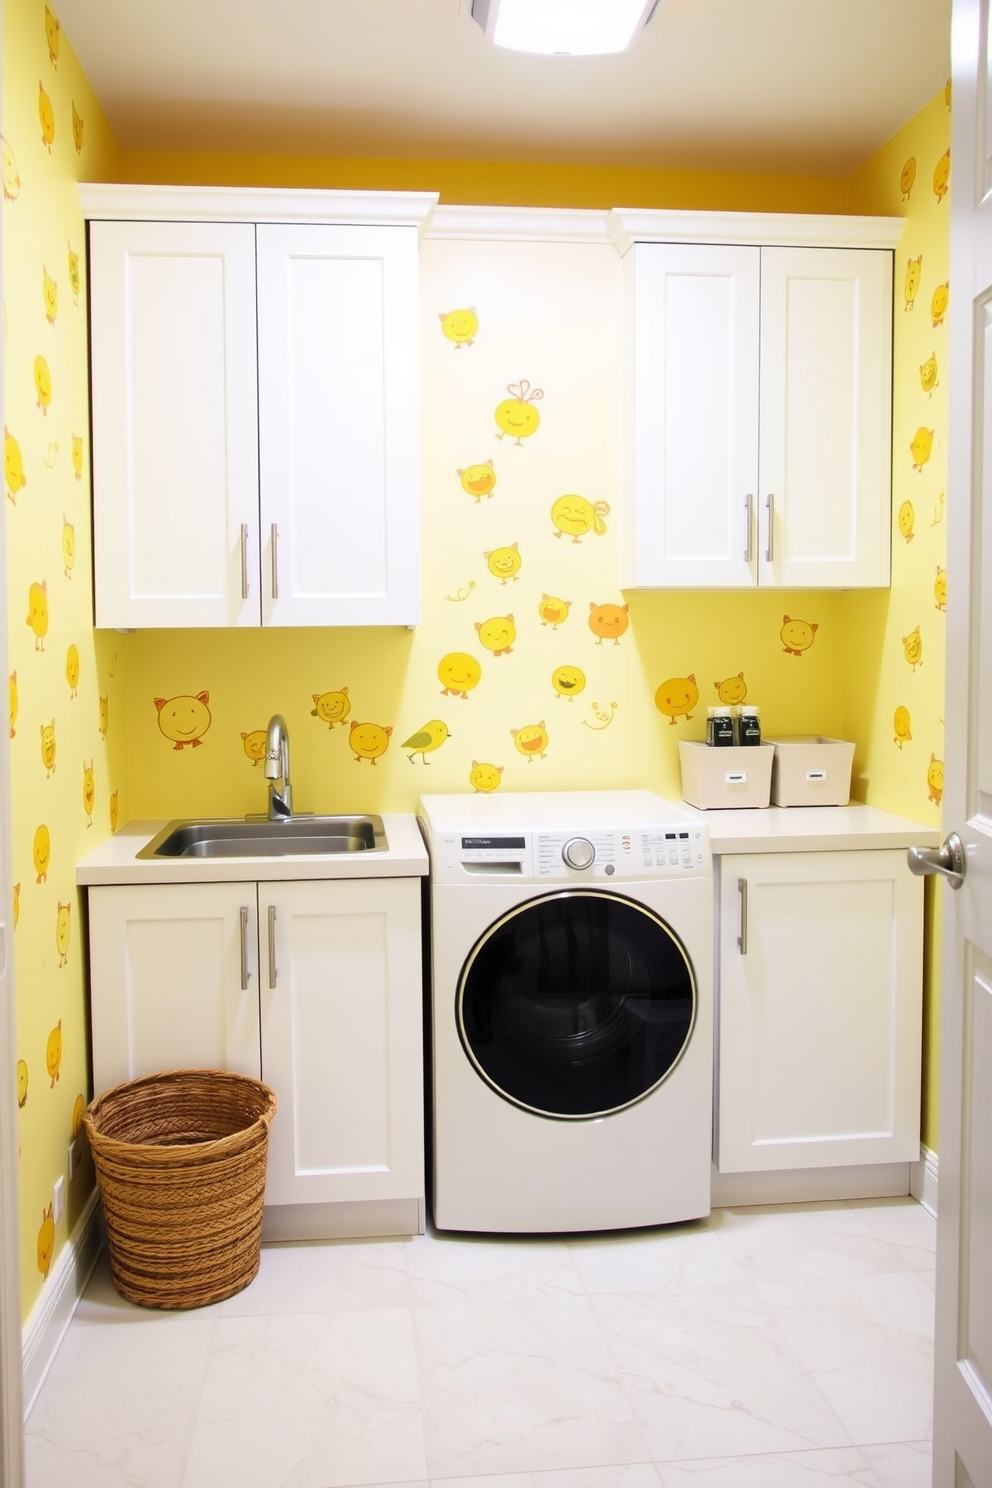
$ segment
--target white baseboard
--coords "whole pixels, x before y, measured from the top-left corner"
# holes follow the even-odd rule
[[[932,1214],[937,1217],[938,1192],[938,1155],[922,1144],[920,1161],[911,1165],[911,1182],[910,1193]]]
[[[714,1167],[712,1171],[711,1201],[714,1208],[900,1196],[910,1194],[910,1170],[917,1165],[904,1162],[745,1173],[721,1173]]]
[[[77,1224],[53,1266],[41,1295],[23,1327],[22,1343],[24,1416],[26,1420],[58,1350],[102,1247],[98,1190],[94,1189]]]

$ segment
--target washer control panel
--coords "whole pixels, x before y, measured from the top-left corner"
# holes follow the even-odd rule
[[[589,830],[537,829],[483,833],[440,832],[432,838],[432,872],[435,882],[466,882],[483,879],[527,879],[534,882],[617,882],[625,880],[698,877],[713,874],[708,829],[703,825],[683,822],[625,829],[600,828]]]

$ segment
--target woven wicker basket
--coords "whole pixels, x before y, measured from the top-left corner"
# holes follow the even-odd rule
[[[276,1095],[260,1081],[223,1071],[179,1070],[147,1076],[110,1088],[92,1102],[82,1118],[94,1158],[107,1229],[113,1284],[126,1299],[144,1306],[167,1309],[195,1308],[227,1297],[247,1286],[259,1269],[269,1124],[276,1110]]]

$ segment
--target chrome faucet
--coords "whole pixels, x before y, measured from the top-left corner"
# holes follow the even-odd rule
[[[292,790],[290,778],[290,753],[288,727],[281,714],[272,715],[268,725],[264,771],[265,778],[269,781],[268,820],[281,820],[292,816]]]

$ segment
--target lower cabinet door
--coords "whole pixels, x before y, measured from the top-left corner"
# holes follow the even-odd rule
[[[120,1082],[162,1070],[181,1068],[218,1068],[259,1078],[260,1062],[257,950],[257,899],[255,883],[91,887],[88,892],[94,1093]]]
[[[279,1108],[271,1127],[266,1202],[275,1205],[419,1197],[424,1190],[421,920],[420,879],[267,882],[259,885],[262,1077],[276,1092]]]
[[[721,1173],[919,1160],[920,1128],[923,883],[910,876],[902,850],[726,855],[720,859],[719,989],[716,1160]]]

